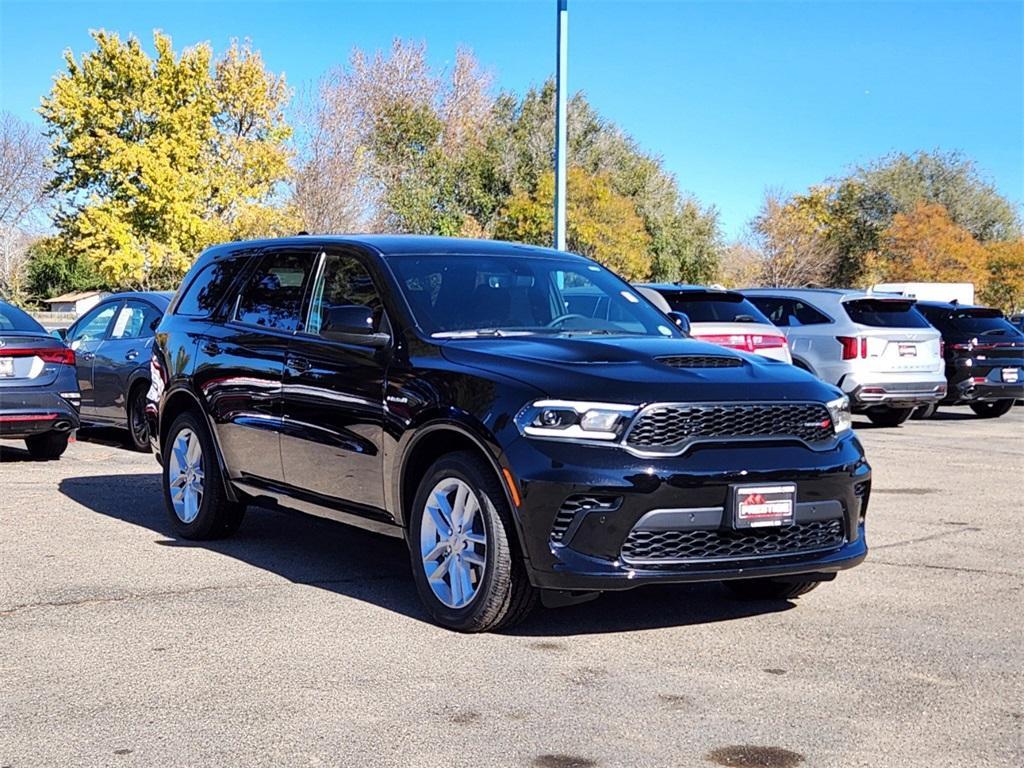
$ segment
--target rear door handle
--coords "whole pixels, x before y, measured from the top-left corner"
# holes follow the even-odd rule
[[[85,352],[77,356],[81,359],[87,361],[93,360],[95,357],[95,353],[91,352]]]
[[[204,353],[210,355],[216,355],[220,353],[221,349],[217,343],[212,341],[207,341],[209,342],[204,343],[201,348]]]
[[[303,358],[295,357],[288,357],[286,360],[286,366],[290,369],[300,373],[307,371],[312,367],[309,361]]]
[[[138,356],[138,350],[129,350],[125,355],[125,360],[135,360]]]

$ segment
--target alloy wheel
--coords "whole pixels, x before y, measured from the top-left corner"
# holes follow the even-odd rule
[[[441,480],[429,494],[423,508],[420,530],[420,556],[427,580],[436,598],[450,608],[460,609],[470,604],[479,592],[486,567],[487,536],[479,500],[476,494],[466,482],[454,477]]]
[[[201,508],[204,490],[204,477],[202,448],[198,434],[185,427],[178,433],[173,443],[168,460],[168,479],[170,495],[175,514],[182,523],[188,524],[195,520]]]

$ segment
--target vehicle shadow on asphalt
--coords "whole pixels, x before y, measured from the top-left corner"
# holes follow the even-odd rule
[[[168,522],[157,473],[138,474],[72,477],[60,481],[59,489],[65,496],[96,512],[153,531],[155,546],[203,548],[235,559],[300,584],[313,586],[372,604],[424,622],[431,622],[416,594],[410,570],[409,554],[403,541],[298,513],[250,506],[241,528],[233,538],[199,543],[177,538]],[[742,602],[732,598],[720,584],[650,586],[625,592],[605,594],[593,602],[557,609],[535,611],[524,623],[501,632],[509,635],[542,637],[608,633],[720,622],[787,610],[795,606],[787,601]]]

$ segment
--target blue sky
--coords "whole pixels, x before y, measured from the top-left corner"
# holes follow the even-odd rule
[[[1024,2],[694,2],[647,2],[570,0],[570,89],[583,91],[603,115],[624,127],[647,151],[661,156],[684,188],[719,209],[726,235],[736,237],[756,210],[766,187],[797,191],[888,152],[938,148],[964,150],[1001,192],[1020,205],[1024,192]],[[284,71],[293,88],[311,87],[326,70],[345,61],[353,47],[386,48],[395,36],[426,41],[432,62],[443,67],[460,44],[468,45],[494,74],[498,87],[521,92],[554,72],[554,0],[507,2],[203,2],[63,2],[0,0],[0,104],[28,120],[62,64],[62,51],[89,49],[88,29],[103,28],[149,40],[154,27],[171,33],[178,48],[204,40],[222,50],[232,37],[250,37],[273,70]]]

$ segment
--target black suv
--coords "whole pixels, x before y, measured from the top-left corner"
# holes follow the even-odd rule
[[[587,258],[547,249],[497,242],[415,237],[306,237],[234,244],[210,248],[196,262],[156,333],[150,408],[167,509],[176,532],[191,539],[228,535],[240,524],[246,503],[285,506],[406,539],[418,591],[435,621],[463,632],[487,630],[519,620],[539,601],[556,606],[649,583],[724,580],[742,597],[794,598],[865,558],[864,524],[871,472],[851,427],[848,402],[837,389],[787,365],[688,339],[627,283]],[[567,310],[566,290],[598,291],[610,305],[600,318]]]
[[[1024,334],[1012,325],[998,309],[949,303],[918,301],[916,307],[942,335],[948,384],[947,395],[942,404],[967,404],[980,417],[997,417],[1006,414],[1013,406],[1015,399],[1024,398]]]

